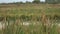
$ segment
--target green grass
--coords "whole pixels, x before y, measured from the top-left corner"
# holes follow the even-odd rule
[[[1,6],[0,11],[0,17],[3,17],[3,20],[5,17],[8,18],[3,21],[6,22],[4,21],[8,21],[8,25],[4,25],[6,26],[5,29],[1,30],[0,33],[1,34],[58,34],[59,33],[60,34],[58,30],[57,24],[56,26],[55,23],[56,24],[54,20],[58,19],[60,20],[59,18],[58,18],[59,16],[60,18],[60,8],[56,6],[58,6],[59,5],[54,6],[54,5],[47,4],[49,5],[43,4],[25,4],[23,5],[23,4],[18,6],[16,5],[6,5],[5,7],[1,5],[0,8]],[[49,27],[49,25],[45,26],[44,25],[42,19],[42,15],[44,14],[42,14],[44,11],[45,15],[47,15],[50,23],[51,23]],[[28,20],[30,24],[31,22],[31,24],[27,26],[21,25],[21,22],[23,25],[23,21],[24,22],[27,21],[28,23]],[[11,22],[9,21],[13,21],[14,22],[10,25]],[[57,17],[57,18],[55,19],[56,15]],[[52,26],[53,23],[55,25]],[[35,25],[33,24],[36,23]],[[47,18],[46,17],[46,19],[47,19]],[[47,20],[47,22],[48,22],[48,21]],[[40,23],[37,23],[38,22]],[[59,30],[60,30],[60,29],[59,28]]]
[[[25,25],[21,25],[21,22],[23,24],[24,21],[20,19],[14,19],[14,22],[10,25],[11,22],[9,22],[10,20],[8,20],[8,25],[5,25],[7,27],[0,32],[4,34],[48,34],[49,33],[49,34],[58,34],[58,26],[56,25],[56,23],[54,23],[55,21],[52,21],[50,22],[51,23],[50,26],[49,25],[48,26],[44,26],[43,22],[39,20],[39,21],[36,20],[36,18],[32,17],[32,20],[31,21],[29,21],[29,23],[31,23],[30,25],[26,26]],[[52,26],[52,24],[55,24]],[[35,22],[36,24],[34,25]],[[35,20],[33,20],[34,18]],[[39,22],[38,24],[37,22]],[[28,22],[28,21],[27,22]]]
[[[4,7],[5,6],[0,6],[1,7],[0,10],[0,15],[4,14],[2,15],[14,16],[19,15],[17,16],[25,15],[29,16],[30,15],[40,15],[43,10],[47,15],[52,15],[56,14],[60,16],[59,12],[60,14],[60,9],[58,5],[54,6],[54,5],[47,4],[49,5],[45,4],[25,4],[23,5],[18,5],[20,6],[14,5],[7,5]]]

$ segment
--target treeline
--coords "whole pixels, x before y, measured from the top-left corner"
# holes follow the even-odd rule
[[[46,0],[45,4],[46,3],[52,4],[56,4],[60,3],[60,0]]]
[[[31,2],[27,1],[25,3],[21,2],[16,2],[16,4],[20,4],[18,3],[22,4],[29,3],[38,3],[36,4],[40,3],[44,3],[42,4],[46,3],[51,4],[56,4],[60,3],[60,0],[47,0],[43,1],[37,0],[35,0]]]
[[[45,4],[43,3],[47,4],[45,3],[52,4],[56,4],[60,3],[60,0],[47,0],[43,1],[37,0],[35,0],[31,2],[27,1],[25,3],[21,2],[17,2],[14,4],[20,4],[31,3],[37,3],[37,4],[41,3]]]
[[[5,4],[34,4],[32,3],[41,4],[59,4],[60,2],[60,0],[47,0],[43,1],[37,0],[35,0],[31,2],[27,1],[25,3],[23,2],[19,2],[7,3],[0,3],[4,5]]]

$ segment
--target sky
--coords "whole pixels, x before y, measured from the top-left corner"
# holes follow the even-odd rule
[[[0,3],[7,3],[18,2],[22,2],[20,1],[25,2],[27,1],[31,2],[35,0],[0,0]],[[41,2],[45,2],[45,0],[40,0]]]

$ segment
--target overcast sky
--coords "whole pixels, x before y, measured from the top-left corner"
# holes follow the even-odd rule
[[[32,2],[34,0],[0,0],[0,3],[6,3],[17,2],[21,2],[19,1],[26,2],[27,1]],[[43,2],[46,0],[39,0]]]

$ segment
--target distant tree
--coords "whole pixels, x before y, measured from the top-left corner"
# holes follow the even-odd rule
[[[23,2],[14,2],[10,4],[18,4],[16,5],[20,4],[23,4]]]
[[[23,4],[23,2],[20,2],[20,4]]]
[[[60,3],[60,0],[58,0],[58,3]]]
[[[57,4],[58,2],[58,0],[54,0],[54,3]]]
[[[46,3],[54,4],[58,3],[58,0],[46,0]]]
[[[30,4],[31,3],[33,2],[26,1],[26,3]]]
[[[40,0],[34,0],[33,3],[40,3]]]

